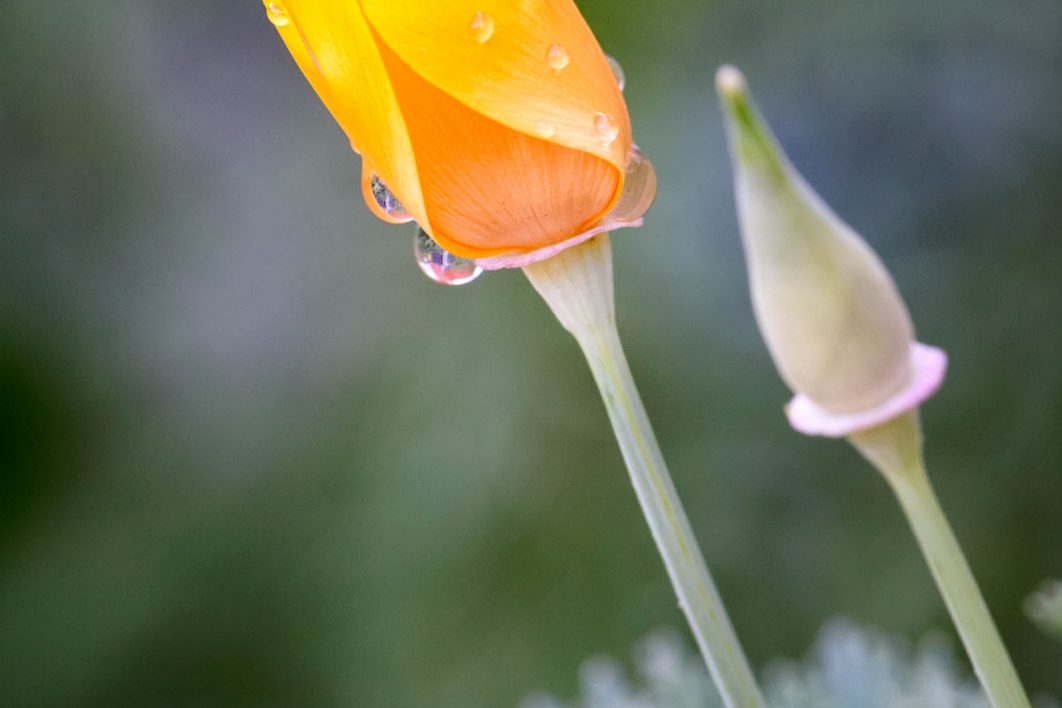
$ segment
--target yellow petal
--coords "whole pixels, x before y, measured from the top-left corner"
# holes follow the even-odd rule
[[[416,2],[389,0],[360,0],[368,20],[383,42],[416,73],[473,110],[526,135],[549,133],[552,142],[595,155],[613,164],[622,175],[631,140],[629,119],[623,98],[602,51],[572,0],[424,0]]]
[[[423,80],[386,47],[380,49],[408,126],[418,167],[432,237],[447,250],[464,257],[480,257],[516,251],[530,251],[563,241],[594,225],[613,206],[622,185],[622,172],[598,156],[524,134],[480,114]]]
[[[412,146],[403,117],[381,57],[377,42],[357,1],[323,2],[319,0],[287,0],[283,3],[266,2],[267,9],[286,12],[288,22],[273,22],[302,71],[356,148],[367,159],[366,168],[374,170],[400,199],[408,211],[426,228],[430,228],[421,190]]]

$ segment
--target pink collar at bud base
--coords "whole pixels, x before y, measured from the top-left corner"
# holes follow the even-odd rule
[[[639,218],[632,221],[615,221],[605,220],[586,231],[559,243],[527,253],[507,254],[476,259],[476,264],[485,270],[497,270],[509,268],[521,268],[551,257],[566,249],[588,240],[597,235],[622,228],[639,227],[643,225],[643,219]]]
[[[875,427],[917,407],[935,393],[943,382],[947,367],[947,354],[939,348],[915,342],[911,346],[912,378],[909,384],[882,403],[868,410],[845,414],[836,414],[825,411],[803,394],[797,394],[787,405],[785,409],[790,425],[799,432],[809,435],[832,437],[843,437]]]

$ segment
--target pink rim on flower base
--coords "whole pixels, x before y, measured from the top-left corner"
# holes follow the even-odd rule
[[[809,435],[832,437],[843,437],[875,427],[917,407],[935,393],[943,382],[947,367],[947,354],[939,348],[915,342],[911,344],[912,379],[906,387],[882,403],[870,409],[856,413],[836,414],[825,411],[803,394],[797,394],[787,405],[785,409],[790,425],[799,432]]]
[[[497,270],[509,268],[521,268],[551,257],[564,250],[590,239],[594,236],[622,228],[642,226],[644,220],[640,218],[632,221],[604,221],[588,230],[560,243],[527,253],[505,254],[489,257],[476,259],[476,264],[485,270]]]

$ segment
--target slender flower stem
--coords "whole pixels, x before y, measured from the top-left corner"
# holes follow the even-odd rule
[[[532,283],[549,305],[563,326],[575,336],[593,372],[640,504],[681,605],[710,672],[728,706],[742,708],[764,706],[754,678],[707,567],[666,466],[622,349],[614,319],[611,248],[606,234],[523,269]]]
[[[922,458],[920,425],[915,411],[874,429],[851,436],[850,440],[882,473],[896,495],[913,531],[987,695],[995,708],[1028,708],[1029,702],[1009,656],[956,538],[931,486]]]

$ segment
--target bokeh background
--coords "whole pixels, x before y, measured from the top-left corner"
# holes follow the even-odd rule
[[[257,2],[130,0],[62,4],[6,0],[0,36],[0,703],[9,706],[508,706],[535,689],[572,694],[579,662],[595,652],[626,656],[635,640],[658,626],[683,626],[580,353],[518,272],[493,273],[462,289],[446,289],[424,280],[411,260],[412,228],[377,223],[360,202],[358,160],[296,69]],[[928,460],[940,493],[1029,689],[1062,696],[1062,648],[1027,623],[1021,600],[1044,577],[1062,575],[1062,4],[1054,0],[845,1],[580,1],[605,50],[622,60],[637,140],[657,165],[662,189],[645,228],[615,237],[619,318],[630,359],[699,537],[752,660],[802,656],[825,620],[840,614],[912,638],[950,625],[916,547],[884,484],[846,445],[793,434],[780,412],[786,396],[752,324],[712,75],[723,61],[741,65],[774,128],[807,178],[879,251],[905,294],[923,340],[946,347],[953,359],[947,385],[924,409]]]

